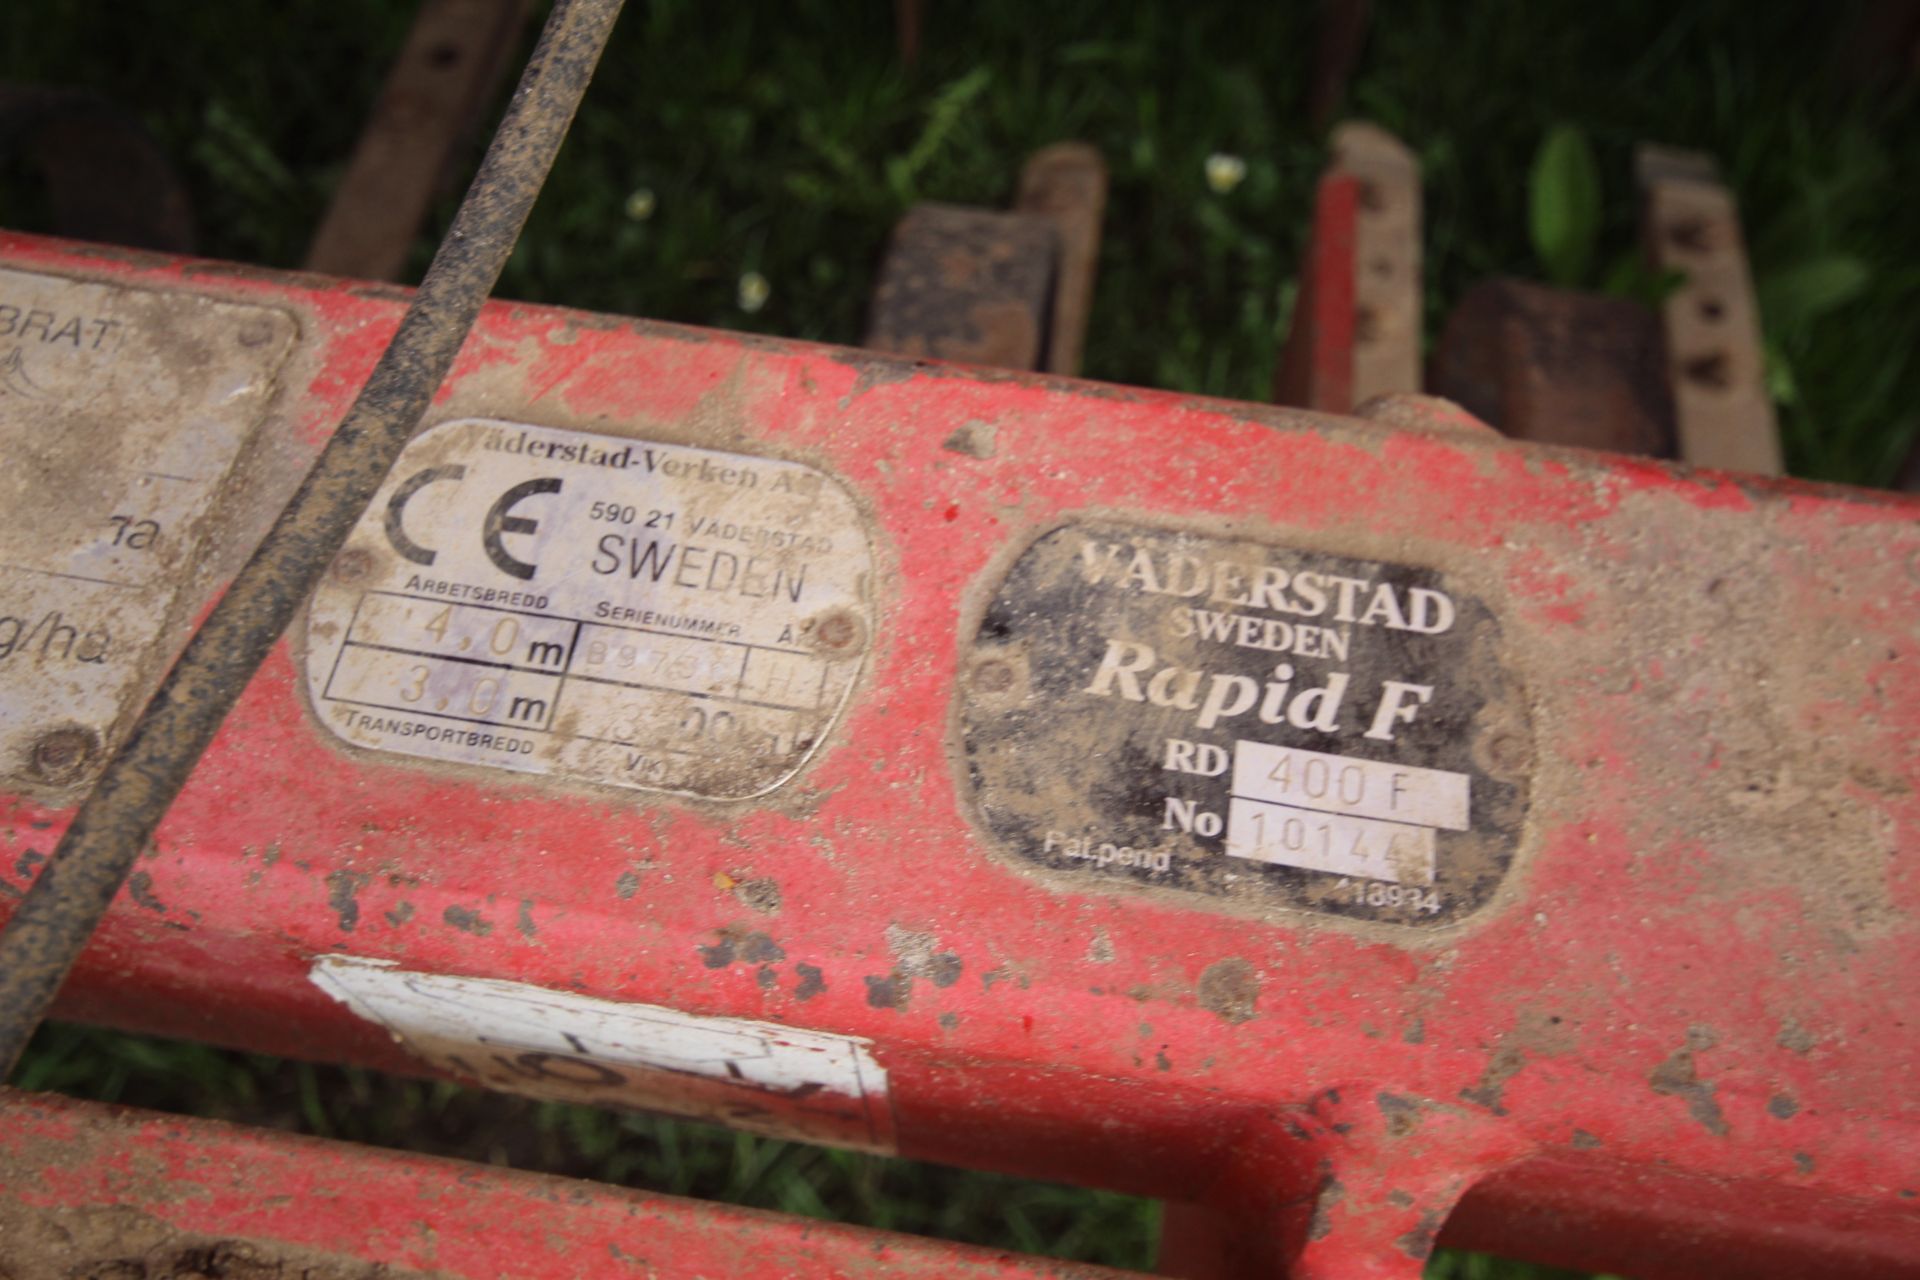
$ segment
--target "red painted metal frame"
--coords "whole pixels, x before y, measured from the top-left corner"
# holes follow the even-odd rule
[[[1280,354],[1273,396],[1280,403],[1331,413],[1353,412],[1354,350],[1357,334],[1356,272],[1361,180],[1352,174],[1336,171],[1323,175],[1316,187],[1314,218],[1289,334]]]
[[[1122,1280],[1133,1273],[1054,1262],[932,1240],[484,1166],[0,1090],[0,1179],[13,1203],[0,1206],[0,1224],[11,1211],[35,1215],[62,1240],[65,1263],[94,1263],[84,1274],[122,1274],[97,1265],[121,1257],[136,1261],[219,1245],[278,1256],[290,1246],[342,1262],[300,1275],[363,1275],[367,1265],[483,1280],[537,1275],[545,1280],[594,1280],[630,1276],[656,1280],[743,1275],[821,1278],[951,1277],[955,1280]],[[6,1261],[25,1266],[34,1242],[15,1239]],[[177,1274],[158,1267],[138,1274]]]
[[[868,1037],[887,1072],[902,1153],[1191,1201],[1171,1247],[1185,1272],[1410,1278],[1441,1239],[1648,1276],[1920,1276],[1920,928],[1920,643],[1920,508],[1910,500],[1236,404],[953,367],[503,303],[484,315],[434,416],[486,415],[794,458],[836,474],[867,510],[881,585],[876,643],[841,724],[800,778],[762,802],[718,804],[565,787],[342,752],[309,712],[294,651],[284,643],[248,690],[142,862],[142,894],[117,902],[63,995],[61,1015],[312,1058],[422,1069],[307,979],[315,956],[337,954]],[[994,855],[969,818],[949,736],[967,614],[1023,541],[1079,512],[1121,513],[1470,574],[1499,614],[1509,657],[1534,699],[1534,807],[1513,877],[1494,906],[1438,938],[1041,882]],[[4,238],[5,265],[269,303],[300,316],[303,348],[269,432],[290,458],[314,452],[400,317],[392,291]],[[69,815],[20,796],[0,802],[0,879],[17,892]],[[951,986],[904,977],[908,1001],[874,1005],[866,979],[901,975],[889,930],[933,936],[962,966]],[[1251,1019],[1226,1018],[1200,997],[1201,974],[1224,960],[1243,963],[1256,995]],[[710,965],[717,937],[764,930],[785,954],[767,986],[752,963]],[[730,892],[748,876],[777,882],[782,906],[763,915]],[[993,426],[990,457],[943,447],[963,426]],[[352,920],[332,904],[339,872],[358,888]]]

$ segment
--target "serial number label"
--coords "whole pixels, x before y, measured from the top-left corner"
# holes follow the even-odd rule
[[[307,624],[307,684],[324,723],[348,743],[420,757],[726,800],[764,795],[794,775],[830,729],[852,687],[871,637],[871,556],[852,501],[836,481],[792,462],[488,420],[462,420],[433,427],[410,444],[312,603]]]
[[[1048,532],[1019,558],[987,609],[967,656],[960,716],[968,772],[978,816],[1008,856],[1055,872],[1415,927],[1452,923],[1488,902],[1509,870],[1525,816],[1533,747],[1523,694],[1501,659],[1498,622],[1487,605],[1436,571],[1179,532],[1089,522]]]

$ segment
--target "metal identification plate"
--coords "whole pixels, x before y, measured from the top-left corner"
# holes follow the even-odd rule
[[[70,786],[90,778],[129,714],[147,697],[169,658],[162,636],[198,603],[176,600],[207,543],[218,496],[239,454],[261,417],[296,332],[292,317],[273,309],[0,269],[0,505],[8,516],[0,526],[0,775],[35,783]]]
[[[1225,899],[1417,926],[1448,925],[1487,902],[1511,866],[1527,804],[1532,739],[1520,687],[1500,661],[1498,627],[1487,606],[1435,571],[1242,541],[1099,522],[1054,529],[1022,554],[988,606],[969,653],[960,724],[978,814],[1004,851],[1021,861],[1093,883],[1124,882]]]
[[[852,687],[871,634],[870,550],[852,500],[835,480],[792,462],[490,420],[438,424],[410,443],[311,605],[307,628],[308,689],[324,723],[350,744],[415,756],[618,786],[733,800],[767,794],[794,774],[831,727]]]

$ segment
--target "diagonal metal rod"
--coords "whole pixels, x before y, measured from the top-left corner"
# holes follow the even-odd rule
[[[10,1073],[68,971],[233,704],[338,551],[418,424],[500,274],[562,142],[623,0],[557,0],[486,156],[399,329],[338,429],[280,516],[188,645],[104,772],[0,937],[0,1080]]]

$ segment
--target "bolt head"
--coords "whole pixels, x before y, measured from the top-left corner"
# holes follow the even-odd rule
[[[75,726],[50,731],[36,740],[30,749],[30,772],[42,781],[57,784],[69,783],[79,777],[100,749],[100,738],[92,729]]]
[[[864,627],[859,617],[850,609],[837,609],[820,618],[813,628],[812,641],[817,650],[829,656],[845,656],[859,651],[864,642]]]
[[[1016,676],[1011,665],[1003,660],[990,659],[980,663],[973,668],[972,679],[975,687],[986,693],[1002,693],[1012,688]]]

